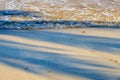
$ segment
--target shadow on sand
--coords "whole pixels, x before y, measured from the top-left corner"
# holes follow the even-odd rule
[[[74,34],[70,34],[57,32],[43,31],[42,30],[40,31],[35,30],[27,31],[19,30],[21,31],[15,30],[1,30],[0,33],[0,35],[12,36],[17,38],[17,37],[25,39],[27,39],[33,42],[32,44],[27,43],[23,42],[18,42],[20,41],[10,39],[6,40],[5,38],[5,40],[1,38],[0,43],[0,62],[6,64],[15,68],[20,68],[18,69],[29,71],[27,72],[38,74],[45,75],[49,70],[55,73],[59,73],[62,74],[75,76],[80,77],[84,77],[89,79],[96,80],[101,79],[99,80],[114,79],[120,79],[120,77],[116,75],[119,73],[111,73],[116,77],[111,76],[110,72],[107,71],[108,69],[113,70],[111,69],[116,69],[115,67],[104,64],[98,64],[97,60],[95,60],[96,62],[91,61],[83,59],[84,58],[88,58],[88,60],[90,56],[75,55],[69,54],[64,54],[65,51],[66,53],[66,49],[61,49],[48,47],[48,45],[40,46],[38,46],[42,44],[38,44],[38,45],[34,43],[34,40],[39,42],[43,41],[51,43],[55,43],[57,44],[75,47],[79,48],[78,47],[87,48],[99,51],[110,52],[118,53],[120,49],[120,40],[118,39],[107,38],[101,37],[90,36],[86,36]],[[49,50],[49,49],[55,51],[57,50],[58,52],[62,50],[63,54],[52,52],[46,51]],[[41,51],[41,49],[46,49],[45,51]],[[78,59],[74,57],[79,57],[77,56],[81,57]],[[72,41],[71,39],[72,37]]]
[[[40,44],[36,45],[33,41],[53,43],[60,45],[68,46],[76,48],[77,47],[87,48],[99,51],[108,52],[113,52],[118,53],[120,50],[120,39],[107,38],[101,37],[89,36],[85,36],[81,35],[64,33],[47,31],[37,31],[39,30],[34,31],[34,30],[29,31],[19,30],[21,31],[15,30],[1,30],[4,29],[20,29],[18,28],[27,29],[31,26],[37,28],[49,28],[51,24],[52,25],[54,25],[50,27],[53,28],[63,26],[74,26],[81,27],[81,25],[92,27],[96,26],[94,23],[90,22],[67,21],[44,21],[40,20],[34,21],[7,21],[1,20],[0,23],[0,34],[1,36],[16,37],[14,41],[12,38],[11,38],[7,40],[5,37],[5,39],[1,37],[0,40],[0,62],[21,70],[25,70],[28,72],[36,74],[44,75],[49,71],[56,73],[67,75],[80,77],[84,77],[88,79],[95,80],[108,80],[112,79],[119,80],[120,76],[116,73],[112,73],[112,71],[107,71],[116,69],[115,67],[107,65],[108,64],[98,64],[97,60],[93,58],[95,62],[83,59],[84,58],[88,57],[88,60],[90,56],[86,56],[69,54],[63,54],[67,50],[65,49],[52,48],[46,45],[39,46],[42,44]],[[24,12],[14,11],[0,11],[0,16],[8,15],[13,16],[13,15],[18,16],[31,16],[31,14],[23,11]],[[16,38],[25,39],[29,40],[33,42],[32,44],[26,43],[23,40],[23,43],[16,39]],[[63,52],[61,55],[60,53],[47,51],[48,50],[57,51],[61,51]],[[31,17],[36,17],[33,13]],[[79,56],[80,57],[79,59],[75,58]],[[46,49],[44,51],[40,50],[42,49]],[[110,27],[114,27],[116,26],[112,26]],[[99,26],[102,27],[104,26]]]

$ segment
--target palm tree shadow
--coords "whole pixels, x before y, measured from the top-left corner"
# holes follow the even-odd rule
[[[118,38],[109,38],[94,36],[88,36],[75,34],[71,34],[59,32],[45,31],[40,30],[42,31],[36,30],[37,31],[32,30],[34,31],[13,31],[15,30],[11,31],[11,30],[7,32],[3,30],[0,33],[1,34],[5,35],[16,36],[26,38],[31,40],[32,39],[38,40],[39,41],[43,41],[55,43],[74,47],[86,48],[94,50],[106,52],[110,53],[119,54],[120,50],[120,39]],[[36,37],[37,34],[40,37]],[[27,32],[28,34],[25,33]]]
[[[50,52],[44,51],[46,52],[41,51],[37,51],[26,49],[21,47],[21,48],[16,47],[13,45],[25,46],[18,43],[11,43],[11,41],[5,41],[3,40],[1,45],[0,48],[2,53],[0,53],[0,62],[21,70],[23,70],[32,73],[37,74],[46,75],[45,72],[46,74],[49,70],[53,72],[62,74],[75,76],[80,77],[82,77],[81,76],[86,78],[95,80],[100,79],[104,80],[106,79],[110,79],[113,77],[107,76],[105,75],[110,73],[106,71],[101,72],[101,70],[97,69],[93,69],[92,67],[107,69],[115,69],[117,68],[113,67],[103,64],[99,64],[92,62],[86,60],[73,58],[74,55],[61,54],[57,53]],[[9,55],[6,51],[6,49],[10,51],[11,51]],[[82,66],[89,66],[89,68],[85,68]],[[116,79],[119,79],[120,77],[117,76]],[[27,48],[30,45],[26,45]],[[11,46],[7,44],[12,44]],[[24,52],[25,50],[25,53],[22,53]],[[21,52],[22,50],[23,52]]]
[[[27,48],[29,47],[40,48],[56,50],[65,52],[64,51],[64,50],[42,46],[28,45],[30,44],[21,43],[18,41],[16,42],[12,41],[0,40],[0,62],[21,70],[25,70],[28,72],[38,74],[43,74],[49,70],[50,70],[56,73],[64,74],[69,75],[73,75],[79,77],[85,77],[94,80],[102,79],[101,80],[111,79],[112,78],[111,74],[109,77],[109,71],[105,71],[97,70],[100,67],[104,69],[115,69],[115,67],[112,67],[108,65],[103,64],[99,64],[92,62],[86,60],[73,58],[74,55],[68,55],[51,52],[43,51],[38,51]],[[81,47],[86,48],[86,46],[90,48],[91,49],[108,52],[112,51],[111,47],[114,48],[120,49],[119,42],[120,40],[118,39],[106,38],[101,37],[87,36],[71,34],[57,32],[43,31],[30,31],[29,30],[27,35],[26,32],[28,31],[20,31],[10,30],[11,29],[30,29],[31,25],[32,27],[32,29],[37,28],[37,29],[52,28],[60,27],[61,29],[61,26],[66,27],[96,27],[100,28],[104,26],[97,25],[94,23],[90,21],[76,21],[56,20],[50,20],[52,21],[46,20],[41,20],[21,21],[9,21],[1,20],[0,23],[0,30],[1,28],[0,34],[2,35],[15,36],[31,40],[43,41],[60,44],[75,47]],[[3,11],[0,11],[0,16],[15,16],[34,17],[38,18],[40,17],[35,15],[35,14],[28,12],[11,10]],[[113,74],[117,77],[114,79],[120,79],[120,77],[115,74]],[[2,29],[9,29],[10,31],[7,32]],[[89,66],[91,67],[89,68],[85,68],[82,66]],[[106,41],[110,40],[110,42],[117,42],[115,43],[110,43]],[[22,46],[19,48],[14,46],[14,45],[18,46]],[[100,42],[95,40],[104,40]],[[97,69],[90,68],[92,67],[96,67]],[[117,26],[110,26],[115,28]],[[120,27],[118,25],[117,28]],[[117,23],[115,22],[114,22],[112,23]],[[10,51],[10,53],[7,52]],[[37,35],[39,36],[34,36]],[[25,46],[26,48],[23,47]]]

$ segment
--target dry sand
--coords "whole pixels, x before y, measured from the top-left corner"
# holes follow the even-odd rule
[[[120,30],[118,29],[105,29],[81,28],[78,28],[74,29],[56,29],[32,31],[13,31],[7,30],[9,31],[1,30],[0,33],[0,80],[119,80],[120,78],[120,45],[119,47],[120,41]]]

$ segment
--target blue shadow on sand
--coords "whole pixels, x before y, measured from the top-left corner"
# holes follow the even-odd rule
[[[93,80],[108,80],[112,79],[119,80],[120,76],[116,76],[114,79],[113,76],[109,75],[109,71],[102,71],[96,68],[102,68],[113,69],[116,67],[112,67],[108,65],[102,64],[98,64],[94,62],[81,59],[76,59],[77,56],[85,57],[86,56],[78,55],[62,54],[44,51],[39,51],[30,49],[27,47],[39,48],[55,50],[60,51],[65,51],[65,49],[60,49],[48,47],[45,46],[47,45],[41,46],[39,46],[27,44],[23,43],[0,39],[0,63],[3,63],[9,66],[20,69],[20,70],[24,70],[31,73],[37,74],[44,75],[49,71],[62,74],[75,76],[80,77],[84,77]],[[77,27],[96,27],[100,28],[105,27],[109,27],[107,26],[99,25],[94,22],[84,21],[81,22],[77,21],[69,21],[61,20],[51,21],[47,20],[23,21],[12,21],[0,20],[0,35],[14,36],[26,39],[32,40],[43,41],[64,45],[75,47],[79,47],[100,51],[113,53],[119,55],[120,49],[120,39],[112,38],[99,37],[93,36],[89,36],[73,34],[63,33],[59,32],[55,32],[39,30],[30,30],[32,25],[32,29],[36,28],[38,29],[51,28],[62,27],[60,26],[68,27],[72,27],[70,26]],[[39,18],[42,16],[36,16],[35,13],[28,12],[24,11],[12,10],[4,10],[0,11],[0,16],[14,16],[33,17]],[[110,27],[116,28],[120,27],[120,26],[112,25],[113,26],[108,26]],[[29,29],[27,30],[9,30],[11,29]],[[110,23],[108,22],[96,22],[97,23]],[[88,66],[91,68],[86,68],[83,66]],[[120,23],[112,22],[114,24],[118,24]],[[96,69],[92,68],[95,67]]]
[[[99,68],[99,67],[104,68],[110,69],[114,69],[115,68],[104,64],[99,64],[85,60],[72,58],[77,55],[72,55],[55,53],[44,51],[36,51],[31,49],[27,49],[27,47],[41,48],[62,51],[64,52],[66,50],[62,49],[52,48],[44,46],[39,46],[22,43],[12,41],[0,40],[0,62],[1,62],[8,65],[13,67],[16,68],[27,71],[31,73],[39,74],[44,75],[50,70],[50,71],[58,73],[67,75],[71,75],[79,77],[85,77],[89,79],[96,80],[101,79],[99,80],[104,80],[114,78],[111,76],[106,75],[107,72],[108,74],[110,73],[105,71],[101,72],[100,70],[88,68],[84,68],[83,66],[87,66]],[[89,49],[101,51],[115,53],[118,55],[118,53],[120,49],[120,40],[118,39],[109,38],[90,36],[80,35],[74,34],[62,33],[58,32],[42,31],[35,31],[33,30],[29,31],[19,30],[21,31],[15,30],[1,30],[0,33],[2,35],[15,36],[31,40],[43,41],[60,44],[74,47],[78,47],[87,48]],[[120,78],[120,77],[116,77],[115,79],[119,80]],[[21,46],[22,47],[17,47],[13,45]],[[116,50],[113,49],[117,48],[116,49]],[[26,48],[23,47],[25,46]],[[81,54],[80,56],[82,57]]]
[[[58,73],[67,75],[71,75],[81,77],[81,76],[83,77],[87,77],[85,78],[96,80],[101,79],[103,80],[112,78],[110,76],[106,76],[104,73],[99,70],[95,69],[84,68],[83,66],[89,66],[99,68],[99,67],[103,68],[114,69],[114,67],[112,67],[102,64],[98,64],[91,62],[90,62],[86,60],[72,58],[72,56],[75,56],[73,55],[68,55],[55,53],[47,52],[37,51],[29,50],[22,48],[13,47],[6,45],[8,46],[4,45],[1,45],[0,48],[1,49],[0,56],[0,62],[1,62],[8,65],[13,67],[16,68],[27,71],[28,72],[38,74],[45,75],[46,72],[50,70],[50,71]],[[5,43],[9,44],[12,42],[6,41],[2,41],[0,42],[7,44]],[[17,45],[21,45],[16,43],[15,43]],[[115,78],[118,79],[120,78],[120,77]],[[7,49],[7,53],[6,51]],[[25,50],[25,54],[24,52]]]

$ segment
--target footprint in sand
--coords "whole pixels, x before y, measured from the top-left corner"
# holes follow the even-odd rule
[[[112,61],[116,63],[119,61],[112,59],[109,60]]]
[[[82,33],[86,33],[86,31],[82,31]]]

